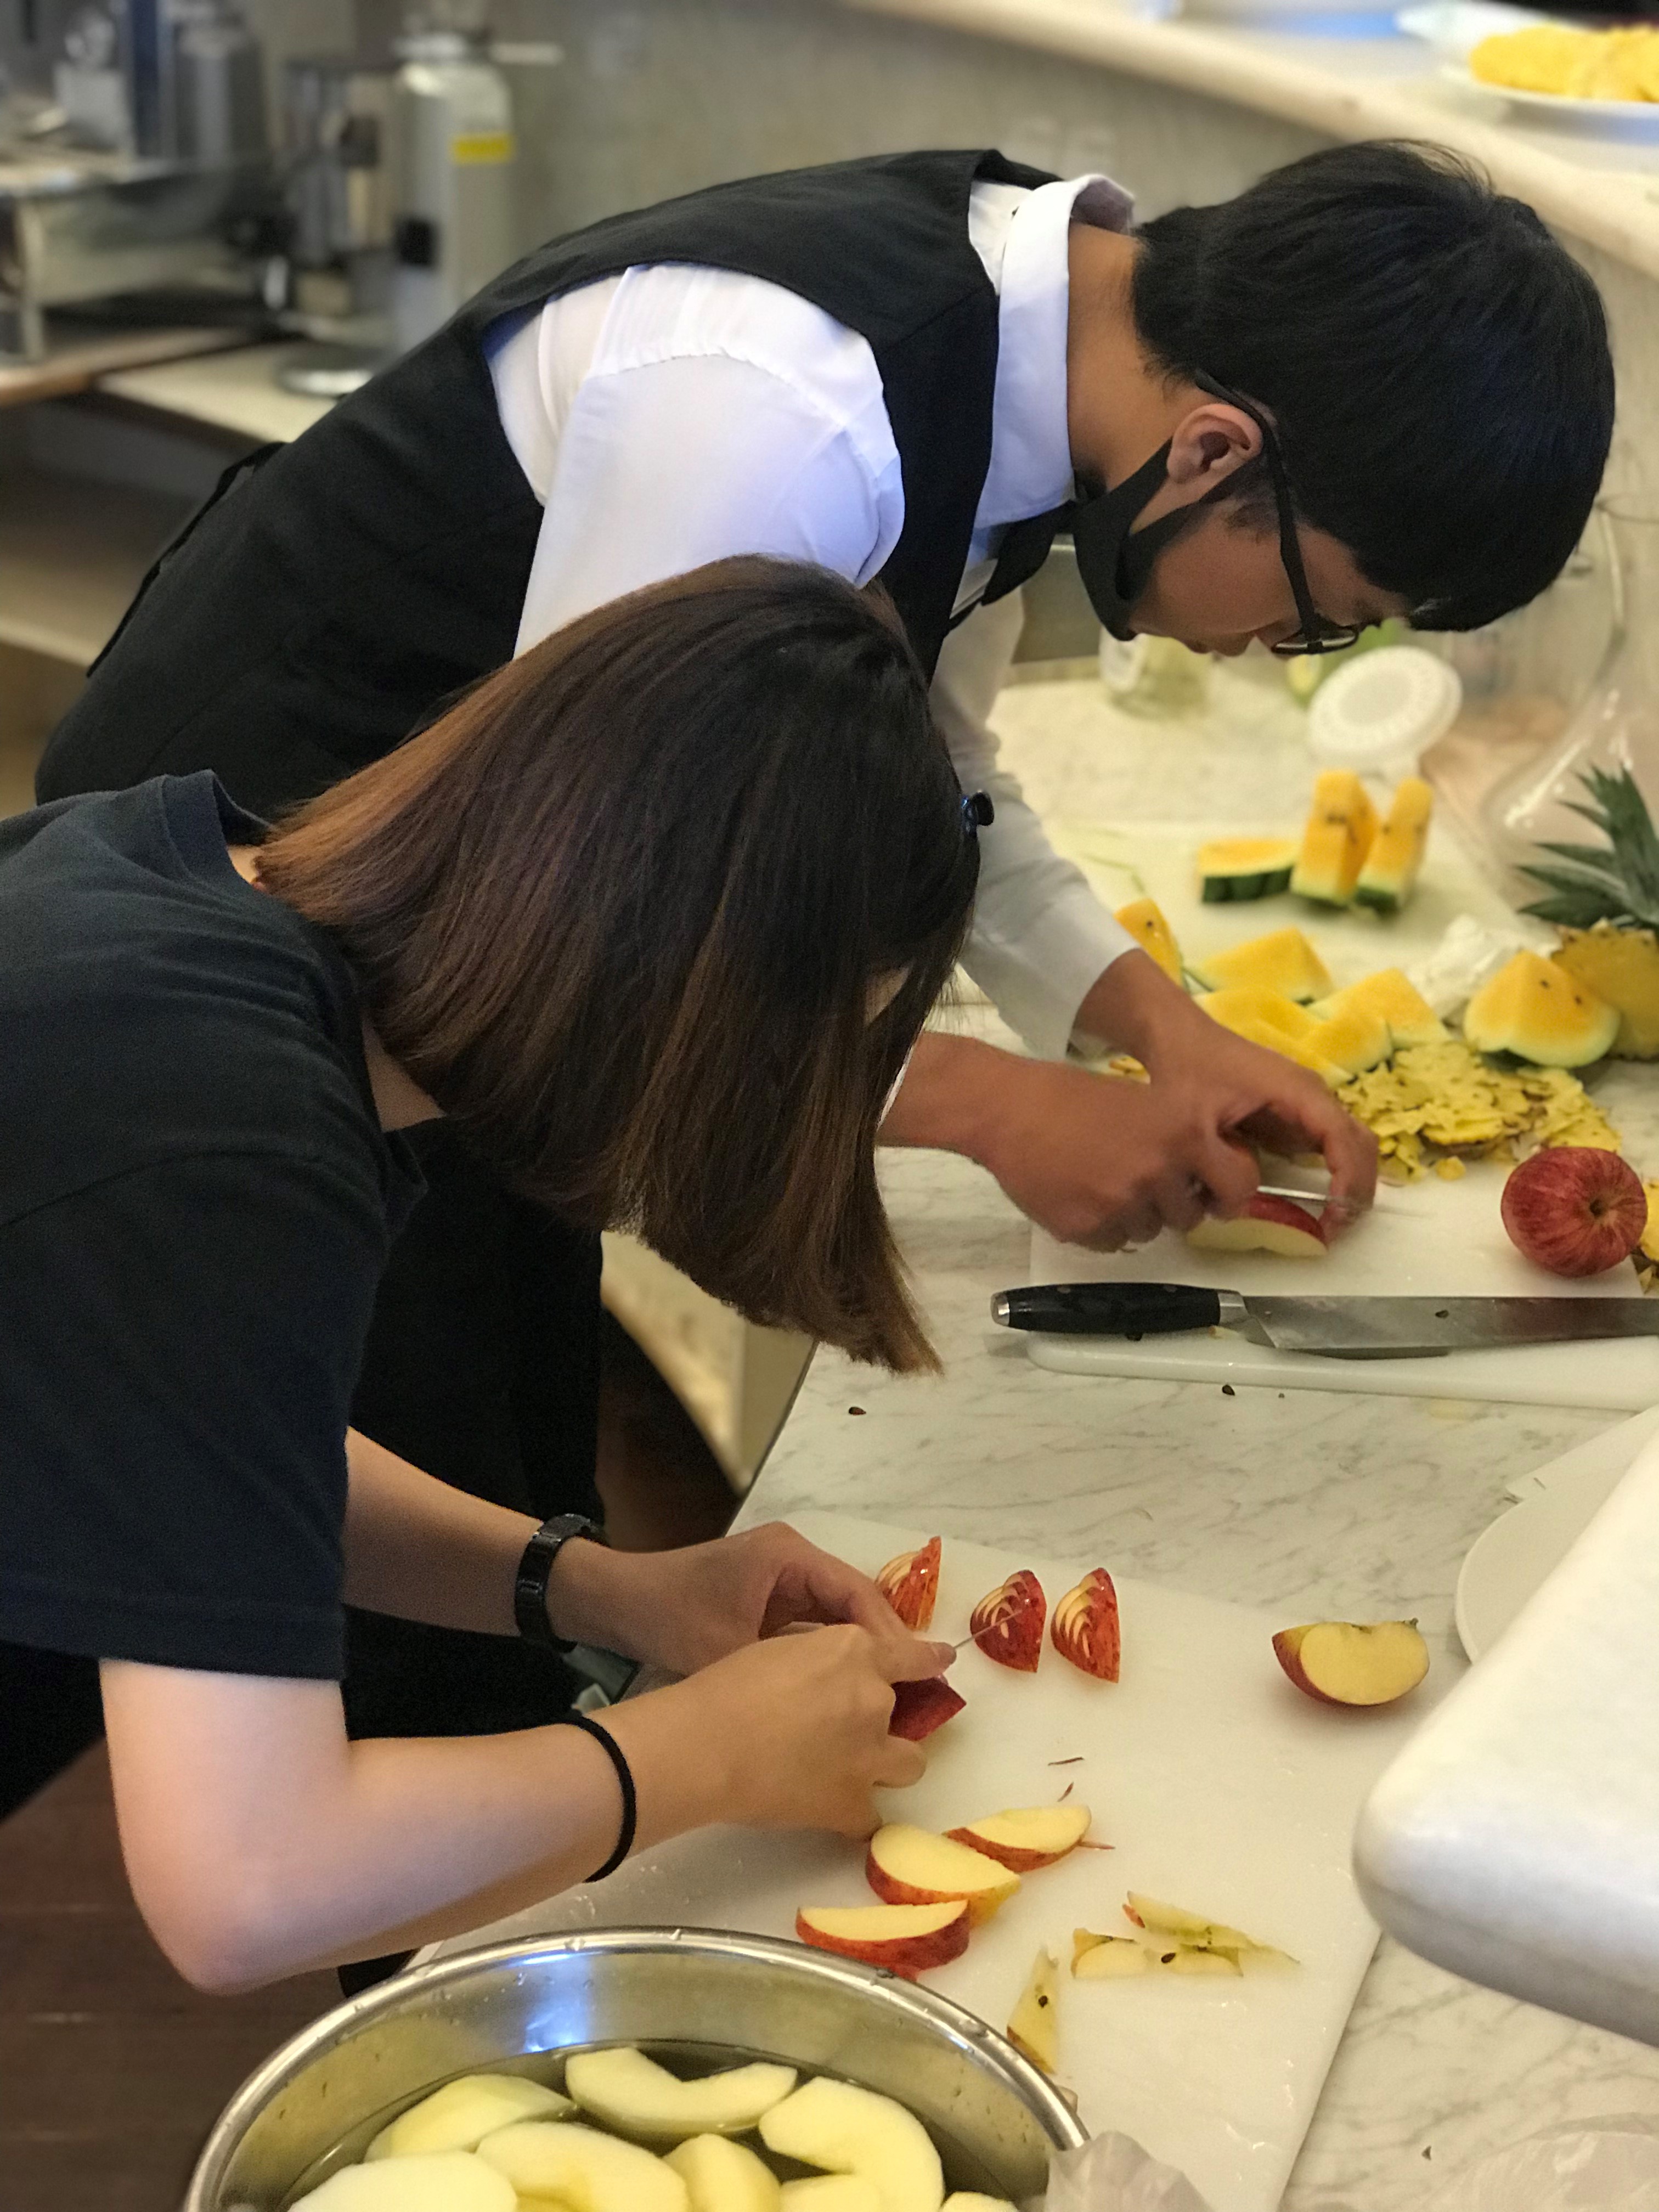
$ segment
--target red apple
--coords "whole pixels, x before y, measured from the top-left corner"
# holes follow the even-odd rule
[[[941,1539],[935,1535],[919,1549],[897,1555],[881,1568],[874,1578],[877,1586],[904,1625],[915,1632],[924,1632],[931,1624],[935,1607],[941,1556]]]
[[[1516,1167],[1506,1181],[1501,1200],[1502,1219],[1510,1240],[1525,1257],[1559,1276],[1583,1277],[1602,1273],[1631,1256],[1647,1228],[1647,1205],[1642,1182],[1632,1167],[1616,1153],[1589,1147],[1564,1146],[1538,1152]]]
[[[1091,1821],[1088,1808],[1073,1803],[1005,1811],[948,1831],[946,1835],[1021,1875],[1053,1863],[1067,1855],[1085,1836]]]
[[[802,1908],[796,1916],[796,1936],[803,1943],[887,1969],[908,1979],[961,1955],[968,1947],[970,1923],[966,1902],[956,1899],[923,1905],[881,1905],[847,1908]]]
[[[1096,1568],[1056,1603],[1050,1627],[1050,1640],[1056,1650],[1080,1670],[1097,1679],[1115,1683],[1119,1678],[1121,1632],[1118,1606],[1112,1578],[1104,1568]]]
[[[1187,1242],[1198,1249],[1236,1253],[1263,1250],[1293,1258],[1316,1259],[1327,1256],[1327,1243],[1319,1217],[1294,1202],[1258,1192],[1250,1198],[1242,1213],[1229,1219],[1208,1216],[1187,1232]]]
[[[921,1741],[963,1709],[966,1702],[942,1676],[897,1682],[894,1686],[894,1704],[889,1734],[912,1741]]]
[[[964,1899],[970,1924],[975,1926],[988,1919],[1020,1886],[1020,1876],[990,1857],[945,1836],[907,1824],[890,1824],[878,1830],[869,1841],[865,1875],[871,1888],[885,1904],[924,1905]]]
[[[1039,1580],[1032,1571],[1021,1569],[986,1595],[974,1607],[968,1623],[973,1641],[988,1657],[1015,1671],[1036,1672],[1048,1607]]]
[[[1297,1687],[1320,1702],[1346,1706],[1370,1706],[1392,1703],[1416,1687],[1428,1671],[1431,1656],[1415,1622],[1406,1620],[1365,1625],[1336,1622],[1309,1624],[1275,1633],[1272,1644],[1284,1671]]]

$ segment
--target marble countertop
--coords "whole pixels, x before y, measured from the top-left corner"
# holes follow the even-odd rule
[[[1553,118],[1538,119],[1441,79],[1442,57],[1419,40],[1301,34],[1218,20],[1151,21],[1108,0],[843,0],[846,5],[1054,52],[1255,109],[1345,141],[1376,137],[1431,138],[1480,162],[1501,189],[1527,200],[1551,223],[1650,276],[1659,275],[1659,138],[1599,137]]]
[[[745,1522],[830,1508],[1060,1557],[1109,1555],[1127,1574],[1300,1618],[1418,1616],[1442,1670],[1462,1667],[1451,1626],[1452,1591],[1463,1553],[1503,1505],[1505,1483],[1613,1423],[1613,1416],[1573,1410],[1251,1389],[1070,1376],[1038,1370],[988,1318],[991,1291],[1024,1279],[1029,1230],[989,1177],[960,1159],[923,1152],[883,1154],[883,1182],[894,1225],[945,1370],[939,1379],[895,1381],[820,1352],[742,1516]],[[1424,2204],[1444,2172],[1558,2120],[1659,2110],[1659,2054],[1456,1981],[1384,1941],[1365,1984],[1285,2201],[1286,2212],[1399,2212]],[[1109,709],[1097,684],[1018,685],[1000,703],[1004,754],[1042,810],[1118,822],[1170,814],[1170,785],[1202,793],[1206,816],[1297,811],[1310,771],[1295,714],[1264,709],[1259,690],[1222,691],[1220,708],[1195,730],[1134,722]],[[986,1036],[1003,1035],[988,1007],[968,1006],[959,1017]],[[1171,747],[1188,748],[1193,775],[1170,779]]]

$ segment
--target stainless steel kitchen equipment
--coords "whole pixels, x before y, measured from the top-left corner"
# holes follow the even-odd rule
[[[507,79],[494,60],[481,31],[413,28],[398,42],[400,62],[393,91],[395,234],[392,312],[396,343],[400,352],[421,343],[514,258],[512,168],[515,151]]]
[[[901,2100],[935,2134],[953,2185],[1023,2197],[1045,2186],[1049,2154],[1081,2144],[1086,2134],[1054,2087],[1000,2035],[955,2004],[890,1974],[789,1943],[712,1931],[666,1927],[612,1929],[495,1947],[420,1966],[330,2013],[283,2047],[241,2087],[210,2135],[185,2197],[182,2212],[276,2212],[302,2180],[313,2187],[335,2166],[360,2158],[372,2133],[427,2091],[459,2073],[501,2066],[556,2080],[562,2057],[577,2048],[635,2042],[712,2066],[759,2054],[851,2080]]]
[[[395,73],[392,67],[328,57],[291,60],[285,71],[284,196],[289,216],[290,318],[315,341],[286,356],[277,380],[287,387],[318,397],[336,397],[360,386],[392,352],[391,299],[394,219],[393,110]]]

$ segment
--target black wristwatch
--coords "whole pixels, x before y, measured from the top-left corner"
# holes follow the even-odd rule
[[[601,1526],[584,1516],[571,1513],[553,1516],[544,1522],[527,1543],[520,1563],[514,1583],[514,1607],[518,1632],[523,1640],[562,1656],[574,1649],[574,1642],[558,1637],[551,1626],[547,1607],[547,1588],[552,1567],[564,1545],[575,1537],[602,1544],[608,1542]]]

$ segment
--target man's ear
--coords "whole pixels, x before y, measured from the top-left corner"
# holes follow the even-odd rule
[[[1168,483],[1186,493],[1183,505],[1209,495],[1245,466],[1261,449],[1261,428],[1246,411],[1218,400],[1206,400],[1186,414],[1173,432],[1167,468]]]

